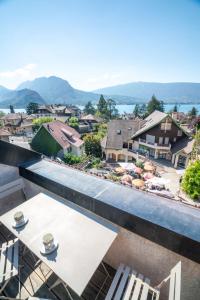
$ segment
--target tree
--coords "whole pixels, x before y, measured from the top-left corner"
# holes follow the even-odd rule
[[[96,135],[93,135],[89,134],[84,137],[85,147],[85,151],[86,155],[92,155],[92,156],[101,158],[102,156],[102,152],[101,148],[100,137]]]
[[[106,100],[104,99],[103,95],[101,95],[99,101],[97,105],[98,113],[99,111],[100,115],[104,117],[107,116],[108,109]]]
[[[73,117],[69,118],[68,122],[69,126],[71,126],[73,128],[78,129],[79,126],[78,119],[77,117]]]
[[[40,126],[44,123],[52,122],[53,120],[53,118],[51,117],[41,117],[33,120],[33,129],[34,131],[39,129]]]
[[[0,129],[3,125],[1,118],[6,114],[2,111],[0,111]]]
[[[192,199],[196,200],[200,199],[200,160],[196,160],[196,161],[190,164],[187,168],[183,177],[182,184],[182,188]]]
[[[198,111],[196,107],[192,107],[191,111],[189,111],[188,115],[192,117],[196,117],[198,113]]]
[[[118,111],[116,107],[116,102],[114,100],[110,99],[108,99],[107,102],[107,116],[109,119],[116,118],[118,115]]]
[[[139,115],[141,118],[145,118],[147,115],[147,108],[146,104],[141,104],[143,105],[139,106]]]
[[[10,113],[15,113],[13,105],[10,105]]]
[[[31,102],[27,105],[26,110],[27,114],[29,115],[37,113],[39,107],[38,103]]]
[[[198,159],[198,158],[200,154],[200,130],[197,130],[194,138],[194,143],[192,153],[192,157],[194,160]]]
[[[136,104],[133,111],[134,117],[139,117],[140,115],[140,105],[138,104]]]
[[[149,102],[148,101],[147,107],[147,111],[148,115],[152,113],[153,111],[158,110],[162,112],[164,111],[164,103],[163,101],[159,101],[155,96],[154,94]]]
[[[91,101],[87,101],[89,102],[85,105],[83,112],[84,111],[85,114],[90,114],[94,115],[96,111],[95,107],[92,105]]]
[[[172,112],[178,112],[178,108],[176,104],[175,103],[173,110],[172,108]]]

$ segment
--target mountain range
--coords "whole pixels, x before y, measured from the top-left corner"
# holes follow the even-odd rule
[[[166,103],[200,103],[200,83],[164,83],[142,82],[136,82],[108,87],[89,92],[79,90],[72,87],[69,82],[61,78],[54,76],[42,77],[29,81],[24,82],[19,85],[16,90],[10,90],[0,85],[0,108],[8,108],[10,104],[17,108],[25,108],[29,102],[36,102],[40,104],[74,104],[85,105],[89,100],[95,104],[102,93],[108,99],[110,97],[115,100],[117,104],[126,104],[143,103],[148,102],[152,95],[155,94],[158,99],[162,100]]]

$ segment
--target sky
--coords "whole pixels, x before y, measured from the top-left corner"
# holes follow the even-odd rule
[[[73,87],[89,91],[104,87],[136,81],[177,82],[200,82],[200,0],[74,0],[0,0],[0,85],[13,89],[17,87],[21,82],[42,76],[59,76],[67,80]]]

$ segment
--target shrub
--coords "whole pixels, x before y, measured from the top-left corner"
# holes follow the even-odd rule
[[[200,198],[200,160],[196,160],[196,161],[190,164],[187,168],[183,177],[182,183],[181,184],[182,188],[192,199],[196,200]]]
[[[79,156],[77,156],[71,153],[68,153],[64,155],[64,159],[63,159],[65,163],[69,164],[70,165],[77,164],[81,162],[82,160],[83,159]]]

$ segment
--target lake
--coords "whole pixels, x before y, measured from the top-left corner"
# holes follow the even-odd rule
[[[177,105],[178,109],[178,111],[186,113],[190,111],[194,106],[196,107],[199,113],[200,113],[200,103],[198,104],[181,104]],[[128,113],[132,113],[134,109],[135,105],[116,105],[116,107],[121,115],[122,114],[125,112]],[[175,104],[166,104],[165,107],[165,112],[168,112],[173,109],[174,105]],[[6,113],[9,113],[10,110],[8,109],[1,109],[0,107],[0,111],[2,111]],[[25,112],[25,109],[15,109],[15,112]],[[77,106],[81,109],[83,109],[85,107],[83,106]]]

